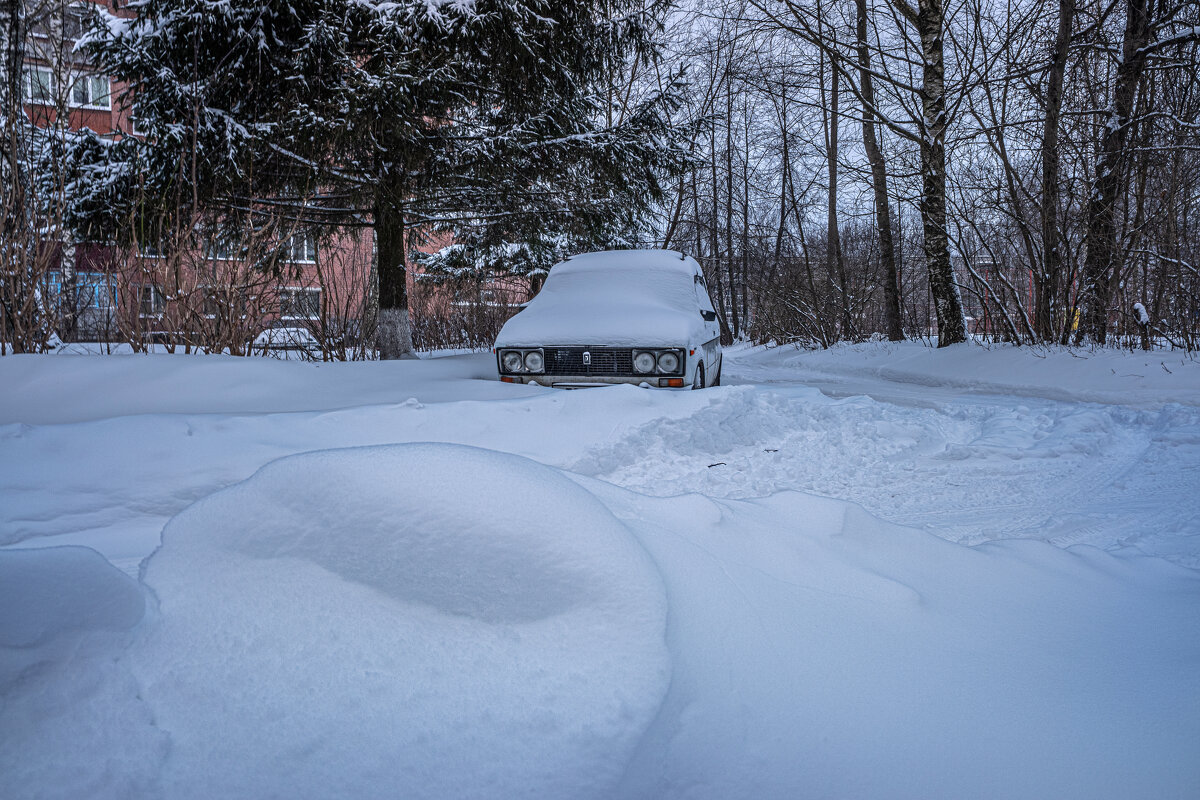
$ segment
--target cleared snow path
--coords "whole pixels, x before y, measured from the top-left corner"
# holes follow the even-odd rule
[[[619,440],[598,446],[569,468],[640,492],[666,496],[686,492],[729,498],[765,497],[783,490],[798,490],[857,502],[884,519],[923,528],[952,541],[970,545],[1006,538],[1038,539],[1059,546],[1086,544],[1117,552],[1128,548],[1200,569],[1200,430],[1200,363],[1184,358],[1167,377],[1153,374],[1136,392],[1141,407],[1082,401],[1067,402],[1040,398],[1068,393],[1064,381],[1077,380],[1085,396],[1120,399],[1123,378],[1104,362],[1129,365],[1128,354],[1098,354],[1090,376],[1063,378],[1055,366],[1077,358],[1060,352],[1054,360],[1024,351],[997,352],[990,384],[971,378],[970,371],[939,362],[943,354],[915,345],[888,345],[811,354],[789,349],[733,354],[726,367],[729,385],[693,416],[654,420]],[[891,354],[899,362],[924,360],[906,370],[884,368]],[[1018,398],[996,393],[1005,378],[1021,390]],[[1156,393],[1191,403],[1151,402]],[[976,348],[970,366],[989,362]]]
[[[621,439],[598,447],[570,468],[645,493],[667,496],[687,492],[730,498],[764,497],[783,490],[797,490],[857,502],[884,519],[924,528],[949,540],[969,545],[1004,538],[1031,538],[1062,546],[1086,544],[1110,550],[1132,548],[1200,569],[1200,507],[1194,493],[1200,482],[1200,408],[1174,405],[1157,410],[1012,398],[933,399],[926,393],[927,406],[899,405],[861,396],[834,400],[814,389],[773,383],[768,391],[746,386],[721,389],[712,404],[685,418],[655,420]]]

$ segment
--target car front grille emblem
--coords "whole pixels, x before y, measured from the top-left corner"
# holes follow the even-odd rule
[[[584,365],[587,366],[591,364],[591,355],[589,351],[584,351],[582,355],[582,360]]]

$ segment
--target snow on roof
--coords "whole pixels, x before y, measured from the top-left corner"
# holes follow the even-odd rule
[[[702,273],[699,264],[693,259],[677,251],[650,249],[643,250],[621,250],[586,253],[574,256],[552,268],[551,274],[571,274],[581,272],[602,271],[606,273],[616,270],[647,270],[683,273],[689,276]]]
[[[633,346],[680,346],[705,340],[694,275],[702,274],[696,261],[677,252],[660,250],[625,250],[583,254],[553,267],[541,292],[520,313],[508,321],[497,338],[496,346],[582,345]]]

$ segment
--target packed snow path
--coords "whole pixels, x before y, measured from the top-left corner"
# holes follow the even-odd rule
[[[490,355],[396,364],[317,365],[186,357],[0,359],[0,690],[0,797],[584,797],[1191,798],[1200,794],[1200,628],[1200,367],[1183,357],[1060,353],[874,345],[806,354],[787,349],[730,353],[721,389],[671,394],[624,387],[570,393],[496,383]]]
[[[830,357],[784,350],[730,359],[727,382],[741,390],[686,417],[656,421],[606,447],[599,447],[571,468],[641,492],[662,495],[695,492],[715,497],[764,497],[789,488],[856,502],[883,519],[922,528],[952,541],[970,545],[1005,538],[1039,539],[1061,547],[1082,543],[1113,551],[1130,548],[1200,569],[1200,503],[1194,498],[1200,483],[1200,386],[1179,381],[1180,387],[1160,394],[1184,401],[1130,407],[1112,402],[1154,396],[1146,391],[1132,396],[1083,385],[1078,393],[1111,402],[1051,400],[1070,394],[1070,379],[1052,373],[1053,381],[1012,386],[965,377],[944,378],[927,373],[878,375],[841,352],[840,373],[819,369]],[[1177,366],[1190,382],[1200,365],[1186,360]],[[862,353],[880,359],[879,345]]]

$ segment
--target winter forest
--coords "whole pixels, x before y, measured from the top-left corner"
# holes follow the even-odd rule
[[[972,336],[1011,342],[1195,349],[1200,346],[1200,7],[1198,0],[759,0],[671,4],[649,0],[386,2],[347,0],[117,0],[107,5],[50,0],[14,0],[0,10],[3,195],[0,199],[0,351],[37,353],[59,339],[111,339],[141,346],[170,329],[167,347],[249,353],[266,285],[288,283],[297,247],[315,249],[321,311],[307,320],[325,358],[388,358],[435,347],[486,347],[523,292],[536,291],[548,267],[574,252],[635,246],[673,248],[694,256],[706,271],[725,339],[818,346],[877,338],[956,343]],[[78,104],[111,109],[112,131],[80,125],[69,110]],[[133,315],[92,313],[133,296]]]

